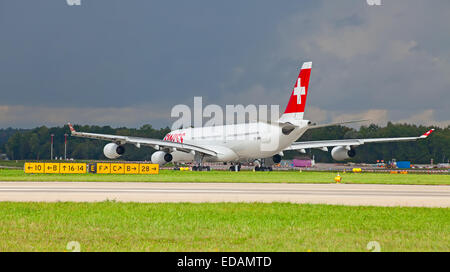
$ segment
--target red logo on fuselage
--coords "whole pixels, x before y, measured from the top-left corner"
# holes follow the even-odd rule
[[[166,135],[163,140],[166,141],[176,142],[179,143],[183,143],[184,138],[185,134],[186,133],[176,133],[172,134],[170,133]]]

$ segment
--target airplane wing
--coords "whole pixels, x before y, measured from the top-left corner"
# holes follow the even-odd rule
[[[158,150],[163,149],[168,149],[180,151],[187,153],[193,151],[201,153],[212,156],[217,156],[217,153],[213,150],[199,146],[161,140],[157,139],[136,137],[115,135],[101,134],[81,132],[77,132],[69,122],[69,127],[72,135],[77,137],[95,139],[104,140],[122,144],[132,144],[139,148],[142,145],[151,147]]]
[[[343,146],[349,148],[358,146],[367,143],[372,143],[395,142],[412,141],[427,138],[434,130],[433,128],[422,135],[418,137],[407,137],[385,138],[378,138],[356,139],[330,140],[317,141],[299,142],[295,142],[290,146],[283,150],[299,150],[301,151],[305,149],[313,148],[317,148],[322,149],[326,151],[328,147]]]

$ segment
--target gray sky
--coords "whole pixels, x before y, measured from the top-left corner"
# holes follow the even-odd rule
[[[365,0],[281,1],[258,0],[250,1],[196,1],[81,0],[82,6],[68,6],[64,0],[29,1],[22,0],[2,0],[0,6],[0,127],[25,127],[62,125],[69,120],[75,123],[136,127],[149,123],[156,127],[171,126],[170,110],[176,104],[193,105],[193,96],[202,96],[204,103],[219,104],[280,104],[283,111],[302,61],[314,61],[305,117],[318,122],[337,121],[348,119],[369,118],[382,125],[388,120],[421,124],[450,125],[450,0],[382,0],[383,6],[368,6]]]

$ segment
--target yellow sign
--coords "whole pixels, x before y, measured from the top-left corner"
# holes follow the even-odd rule
[[[44,168],[45,173],[59,173],[60,165],[60,163],[45,163],[45,168],[44,166],[45,170]]]
[[[24,166],[24,169],[25,173],[44,173],[44,163],[34,163],[26,162]]]
[[[125,171],[123,172],[126,174],[139,174],[139,164],[130,164],[126,163],[128,164],[124,164]]]
[[[45,173],[52,174],[50,173],[73,174],[82,174],[86,173],[89,167],[96,167],[96,169],[92,169],[89,171],[93,173],[106,174],[159,174],[159,165],[146,163],[141,164],[135,163],[93,163],[88,165],[84,163],[48,163],[26,162],[24,168],[25,173]],[[187,167],[185,168],[180,168],[180,170],[188,171],[190,169]]]
[[[86,164],[84,163],[61,163],[60,166],[60,173],[67,174],[79,174],[86,173]]]
[[[124,172],[124,164],[120,163],[112,163],[110,164],[111,170],[110,174],[123,174]]]
[[[97,169],[96,173],[103,174],[107,174],[111,173],[111,164],[109,163],[97,163]]]
[[[158,174],[159,172],[159,164],[140,164],[139,169],[140,167],[140,174]]]

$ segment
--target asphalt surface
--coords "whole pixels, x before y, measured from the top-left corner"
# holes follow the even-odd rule
[[[402,206],[450,207],[450,186],[396,185],[342,184],[289,184],[245,183],[151,183],[119,182],[0,182],[0,201],[42,201],[46,202],[65,201],[88,202],[111,200],[130,202],[277,202],[310,203],[353,205]]]

